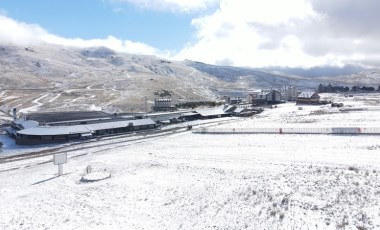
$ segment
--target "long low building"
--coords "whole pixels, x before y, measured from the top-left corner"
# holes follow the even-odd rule
[[[83,139],[100,136],[107,135],[117,134],[135,131],[140,130],[152,129],[157,127],[156,123],[151,119],[138,119],[136,120],[113,121],[107,122],[95,123],[91,124],[58,126],[39,126],[23,129],[16,131],[16,144],[25,145],[31,145],[52,143],[63,142],[70,140]]]
[[[102,136],[113,135],[141,130],[153,129],[158,127],[157,123],[170,123],[200,119],[208,119],[235,115],[239,116],[243,115],[243,110],[239,109],[234,113],[237,107],[234,105],[226,105],[214,108],[206,108],[193,111],[183,111],[167,113],[151,114],[143,119],[138,119],[143,117],[142,115],[122,114],[108,114],[104,112],[94,111],[53,112],[27,114],[17,119],[14,113],[14,119],[6,130],[10,136],[16,139],[16,144],[23,145],[31,145],[53,143],[84,139]]]

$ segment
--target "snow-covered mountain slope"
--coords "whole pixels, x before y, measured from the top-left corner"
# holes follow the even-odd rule
[[[10,45],[0,45],[0,110],[7,112],[13,107],[17,107],[21,112],[38,111],[46,111],[102,109],[111,112],[133,112],[145,110],[145,96],[150,106],[158,92],[166,91],[170,94],[174,102],[184,100],[214,100],[217,96],[216,91],[231,89],[240,90],[266,88],[278,88],[285,85],[294,85],[300,88],[315,88],[321,83],[330,83],[344,85],[354,85],[373,84],[377,86],[380,81],[379,74],[375,72],[363,72],[346,76],[330,77],[305,77],[271,72],[267,69],[263,70],[258,69],[210,65],[192,61],[186,61],[180,62],[167,60],[153,56],[137,55],[121,53],[102,47],[96,47],[83,49],[45,44],[25,47]]]
[[[301,87],[314,87],[320,83],[312,79],[300,76],[279,74],[269,72],[258,69],[246,68],[227,66],[219,66],[211,65],[203,63],[186,60],[184,63],[202,72],[209,74],[218,78],[223,81],[231,83],[235,88],[278,88],[282,86],[289,85],[293,85]]]
[[[58,110],[63,109],[68,110],[87,109],[95,106],[117,111],[140,110],[144,105],[144,97],[147,96],[150,102],[155,98],[154,92],[165,90],[169,91],[174,100],[186,99],[191,100],[211,100],[215,98],[212,88],[225,87],[225,83],[216,78],[200,72],[179,62],[174,62],[151,56],[133,55],[116,52],[103,47],[98,47],[83,49],[48,45],[31,47],[9,46],[0,46],[0,87],[4,93],[1,98],[1,103],[11,107],[15,106],[21,109],[36,110],[36,104],[39,110]]]
[[[378,88],[376,87],[380,85],[380,71],[376,70],[373,70],[369,71],[362,71],[358,73],[354,74],[339,76],[333,78],[325,77],[318,78],[321,82],[328,81],[336,84],[340,84],[355,85],[360,86],[364,85],[369,86],[373,86],[377,89]]]
[[[308,69],[296,68],[278,68],[272,67],[257,69],[259,68],[246,68],[227,66],[218,66],[187,60],[183,62],[201,72],[205,72],[222,80],[233,84],[237,88],[251,87],[258,88],[278,88],[285,85],[293,85],[302,88],[314,88],[321,83],[326,84],[330,83],[336,85],[344,85],[349,86],[360,85],[375,86],[379,85],[380,79],[380,71],[361,68],[355,66],[337,67],[317,67]]]

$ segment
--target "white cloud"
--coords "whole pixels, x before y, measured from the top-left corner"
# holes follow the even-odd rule
[[[122,52],[157,55],[179,60],[190,59],[213,64],[223,64],[254,67],[269,66],[308,67],[323,65],[331,65],[358,64],[380,67],[380,34],[377,23],[380,19],[378,12],[380,5],[379,0],[368,0],[365,4],[352,0],[336,0],[332,1],[318,0],[290,0],[286,1],[274,0],[120,0],[103,0],[110,1],[129,2],[146,8],[184,12],[206,9],[215,4],[219,4],[213,13],[192,19],[192,25],[196,28],[195,41],[184,46],[182,50],[177,53],[167,53],[143,43],[124,40],[111,36],[101,39],[64,38],[50,33],[38,25],[19,22],[0,14],[0,42],[30,43],[43,42],[72,46],[86,47],[93,46],[104,46]]]
[[[45,43],[69,46],[80,47],[102,46],[121,52],[140,54],[157,55],[160,51],[146,44],[139,42],[135,42],[128,40],[123,40],[110,36],[104,39],[92,39],[86,40],[79,38],[64,38],[50,33],[38,25],[34,24],[28,24],[16,21],[4,15],[0,15],[0,43],[9,43],[30,45],[31,44]]]
[[[234,65],[247,66],[286,65],[290,66],[307,65],[311,65],[317,61],[301,52],[302,42],[293,34],[288,32],[295,24],[309,18],[314,18],[319,17],[317,13],[313,11],[311,5],[304,0],[282,1],[271,0],[265,1],[227,0],[223,0],[218,10],[213,14],[193,20],[193,24],[198,30],[198,41],[194,44],[189,45],[178,54],[176,58],[180,59],[184,58],[193,59],[215,64],[222,60],[230,60]],[[270,30],[278,28],[288,27],[286,33],[275,34]],[[272,49],[263,49],[263,47],[272,47]]]
[[[258,0],[222,0],[218,9],[212,14],[197,18],[191,21],[197,30],[197,41],[188,45],[174,57],[178,59],[191,59],[214,64],[222,63],[226,60],[232,65],[257,67],[264,66],[273,66],[308,67],[320,65],[342,65],[346,63],[373,64],[378,56],[380,45],[377,41],[380,37],[377,23],[380,19],[380,15],[377,11],[380,6],[377,0],[370,0],[365,4],[352,0],[336,0],[340,2],[319,0],[291,0],[287,1],[269,0],[264,1]],[[377,59],[377,66],[380,66],[380,59]],[[365,62],[366,55],[370,61]]]
[[[16,21],[3,15],[0,15],[0,42],[27,43],[35,42],[38,38],[39,35],[48,33],[44,30],[44,29],[39,26],[35,24],[28,24]]]
[[[41,40],[48,43],[68,46],[85,47],[89,47],[102,46],[121,52],[131,53],[138,54],[144,54],[153,55],[158,54],[158,50],[146,44],[139,42],[135,42],[128,40],[122,40],[112,36],[108,36],[107,38],[103,39],[92,39],[86,40],[79,38],[69,39],[50,34],[40,35]]]
[[[196,11],[200,11],[205,10],[219,2],[221,1],[219,0],[109,0],[110,2],[115,3],[120,3],[127,2],[135,5],[139,7],[154,10],[164,11],[179,12],[183,12],[187,13]]]

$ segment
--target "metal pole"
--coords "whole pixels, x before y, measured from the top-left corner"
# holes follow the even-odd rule
[[[58,176],[64,175],[63,174],[63,164],[59,164],[58,167]]]

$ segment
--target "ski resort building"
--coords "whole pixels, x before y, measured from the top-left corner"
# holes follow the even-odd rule
[[[136,120],[132,120],[118,121],[95,123],[83,125],[53,126],[39,126],[31,128],[19,130],[16,137],[16,144],[25,145],[30,145],[52,143],[70,141],[68,140],[84,139],[108,135],[118,134],[141,130],[152,129],[157,127],[154,121],[150,119],[140,119]]]
[[[198,113],[200,119],[206,119],[219,118],[228,116],[232,116],[233,111],[237,108],[236,107],[235,105],[228,105],[224,106],[221,106],[213,108],[208,108],[196,110],[196,113]]]
[[[282,86],[280,90],[282,100],[289,101],[295,101],[297,97],[298,92],[295,86]]]
[[[168,124],[194,120],[199,119],[209,119],[230,116],[251,116],[257,112],[247,108],[239,108],[235,105],[225,105],[220,107],[199,109],[195,111],[170,112],[150,114],[146,116],[142,116],[138,114],[133,115],[129,114],[110,114],[98,111],[61,112],[39,113],[27,114],[18,119],[14,116],[15,120],[11,121],[11,126],[6,129],[7,133],[15,139],[17,145],[31,145],[56,143],[93,138],[104,136],[116,135],[136,131],[154,129],[161,126],[157,124]]]
[[[131,116],[122,116],[93,111],[88,111],[86,112],[67,112],[45,113],[28,114],[23,117],[11,122],[11,127],[7,128],[7,131],[9,135],[15,138],[16,144],[25,145],[31,145],[64,142],[72,140],[77,140],[103,136],[120,134],[134,131],[152,129],[157,127],[156,123],[151,118],[137,119]]]
[[[174,111],[176,109],[172,104],[172,100],[169,98],[158,98],[160,99],[155,99],[153,109],[155,111]]]
[[[320,99],[320,97],[318,93],[316,92],[301,92],[301,94],[299,94],[296,100],[296,104],[318,104]]]
[[[251,96],[254,97],[250,100],[253,102],[251,103],[256,105],[271,104],[276,104],[281,102],[281,94],[279,91],[275,90],[262,90],[262,92],[254,95],[257,97]]]
[[[236,104],[238,104],[242,102],[242,98],[240,97],[227,97],[226,99],[226,103],[231,105]]]

